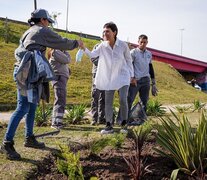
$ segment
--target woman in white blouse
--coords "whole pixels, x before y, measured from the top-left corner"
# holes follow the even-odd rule
[[[82,45],[81,47],[90,58],[99,57],[99,61],[97,69],[97,73],[95,79],[95,84],[97,89],[101,90],[105,90],[105,108],[106,124],[106,128],[101,131],[102,135],[103,134],[113,133],[113,126],[112,128],[113,120],[113,102],[115,90],[118,90],[119,94],[120,110],[120,115],[123,120],[121,124],[122,126],[121,133],[127,133],[126,127],[128,116],[128,105],[127,100],[128,90],[130,82],[134,80],[134,73],[130,51],[128,45],[124,42],[118,39],[117,36],[118,31],[117,26],[113,22],[109,22],[104,25],[103,30],[103,37],[104,41],[100,43],[100,44],[94,51],[90,51]]]

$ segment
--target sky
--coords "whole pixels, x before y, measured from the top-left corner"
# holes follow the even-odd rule
[[[49,14],[56,13],[56,14],[61,13],[57,17],[58,24],[55,27],[66,30],[66,24],[68,24],[68,31],[75,31],[100,36],[102,35],[103,25],[111,20],[118,26],[118,37],[119,39],[133,43],[137,43],[138,36],[145,33],[148,37],[148,47],[159,50],[187,57],[201,61],[207,62],[207,1],[205,0],[85,0],[37,0],[37,8],[42,8],[48,10]],[[0,0],[0,17],[7,17],[10,19],[18,20],[27,22],[30,17],[31,12],[34,10],[34,0]],[[68,23],[66,23],[67,9],[67,1],[69,2],[68,11]]]

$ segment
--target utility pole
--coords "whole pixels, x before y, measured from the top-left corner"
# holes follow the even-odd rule
[[[178,30],[182,31],[181,32],[181,55],[182,57],[183,45],[183,31],[186,29],[182,28]]]
[[[37,7],[37,2],[38,1],[34,0],[34,8],[36,11]]]
[[[67,0],[67,7],[66,20],[66,33],[68,33],[68,20],[69,6],[69,0]]]

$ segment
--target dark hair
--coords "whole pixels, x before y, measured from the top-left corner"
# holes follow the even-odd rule
[[[148,37],[146,35],[142,34],[138,37],[138,40],[143,39],[144,39],[148,40]]]
[[[40,22],[41,20],[41,18],[32,18],[28,20],[29,25],[32,26]]]
[[[118,33],[118,29],[115,23],[111,22],[107,23],[102,27],[105,28],[109,28],[114,32],[116,32],[115,38],[115,40]]]

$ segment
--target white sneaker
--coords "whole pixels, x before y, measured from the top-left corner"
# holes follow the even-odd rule
[[[55,123],[51,125],[51,128],[58,129],[58,130],[63,128],[64,127],[63,123],[59,122],[57,123]]]
[[[127,134],[128,132],[127,127],[125,126],[121,128],[120,133]]]
[[[114,132],[113,127],[109,126],[106,126],[106,128],[102,130],[101,129],[101,134],[112,134]]]

